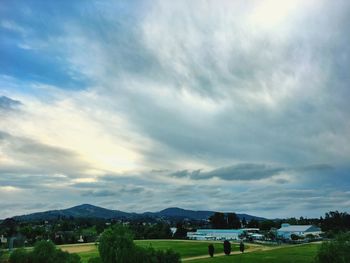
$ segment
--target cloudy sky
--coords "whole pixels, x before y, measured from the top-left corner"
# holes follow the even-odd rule
[[[241,212],[272,218],[290,216],[319,216],[330,210],[350,211],[350,33],[350,2],[346,0],[328,1],[317,0],[303,1],[256,0],[248,1],[138,1],[54,1],[2,0],[0,4],[0,218],[15,215],[88,203],[125,211],[155,211],[174,206],[190,209],[206,209]]]

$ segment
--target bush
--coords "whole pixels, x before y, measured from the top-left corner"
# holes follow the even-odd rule
[[[230,255],[231,251],[231,243],[227,240],[225,240],[223,244],[224,248],[224,252],[227,256]]]
[[[31,263],[31,257],[27,251],[24,250],[26,249],[20,248],[22,249],[17,249],[12,252],[9,258],[9,262],[12,263]]]
[[[141,248],[134,245],[131,233],[128,228],[121,226],[116,226],[110,229],[105,230],[100,239],[99,250],[102,263],[170,263],[180,263],[180,255],[171,250],[159,251],[152,248]]]
[[[172,250],[170,249],[168,249],[164,251],[158,250],[156,254],[157,254],[157,259],[156,263],[179,263],[181,262],[180,257],[180,255]]]
[[[39,241],[35,246],[33,252],[33,262],[36,263],[55,263],[56,249],[54,244],[50,241]]]
[[[89,263],[102,263],[102,262],[101,258],[97,257],[93,258],[90,258],[88,262]]]
[[[341,235],[340,235],[334,240],[330,242],[323,242],[316,256],[315,261],[317,263],[339,263],[350,262],[350,234],[343,234]]]
[[[291,234],[291,240],[295,241],[300,239],[300,237],[299,236],[295,234]]]
[[[211,258],[212,256],[213,258],[214,252],[214,248],[213,244],[210,244],[208,247],[208,252]]]
[[[39,241],[35,246],[33,252],[28,252],[23,249],[18,249],[13,252],[10,256],[10,263],[80,263],[80,257],[75,254],[70,254],[59,249],[56,249],[52,242],[44,241]]]
[[[243,253],[245,249],[245,246],[243,242],[240,242],[240,251]]]
[[[54,257],[54,262],[59,263],[57,262],[72,263],[80,263],[80,257],[76,254],[70,254],[61,250],[56,250]]]

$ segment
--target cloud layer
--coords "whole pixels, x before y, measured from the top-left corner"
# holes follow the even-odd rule
[[[349,26],[350,4],[340,0],[336,5],[326,1],[283,1],[267,0],[263,1],[177,1],[173,3],[161,1],[139,1],[111,3],[99,1],[51,4],[46,2],[18,1],[0,5],[0,169],[0,189],[4,197],[0,201],[1,217],[49,208],[62,208],[86,202],[121,210],[134,211],[157,210],[170,206],[243,212],[269,217],[296,216],[318,216],[331,209],[345,210],[349,208],[350,136],[349,75],[346,70],[350,67]]]

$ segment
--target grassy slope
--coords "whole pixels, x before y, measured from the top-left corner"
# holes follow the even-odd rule
[[[319,245],[315,244],[310,244],[306,245],[280,248],[272,250],[266,251],[261,251],[255,252],[236,255],[226,256],[222,256],[211,258],[202,259],[187,261],[193,263],[227,263],[231,262],[244,263],[312,263],[315,256],[317,252]]]

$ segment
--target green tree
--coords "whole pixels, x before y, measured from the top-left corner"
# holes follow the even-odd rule
[[[35,246],[33,252],[33,262],[36,263],[55,263],[55,259],[56,251],[55,245],[52,242],[48,241],[39,241]]]
[[[241,228],[241,223],[239,217],[235,214],[237,213],[228,213],[227,216],[227,226],[228,228],[237,229]]]
[[[30,255],[29,254],[25,249],[21,248],[13,251],[10,256],[9,261],[11,263],[31,263],[30,259]]]
[[[251,219],[248,224],[247,227],[250,228],[258,228],[259,226],[259,222],[256,220],[255,219]]]
[[[216,212],[209,218],[212,228],[216,229],[220,229],[227,228],[227,219],[226,221],[224,213]]]
[[[212,257],[214,256],[214,252],[215,250],[213,244],[210,244],[208,247],[208,252],[211,258]]]
[[[24,249],[18,249],[13,252],[10,257],[10,263],[80,263],[80,257],[75,254],[70,254],[59,249],[56,249],[52,242],[44,241],[39,241],[35,246],[32,252],[25,251]]]
[[[99,249],[100,256],[103,263],[134,263],[132,256],[135,255],[135,250],[136,250],[131,232],[127,228],[120,226],[114,226],[113,228],[105,230],[100,238]]]
[[[187,234],[187,230],[183,227],[183,224],[179,222],[179,223],[176,224],[176,227],[177,229],[173,237],[173,238],[178,239],[182,239],[186,238]]]
[[[99,247],[100,257],[102,263],[166,263],[180,263],[180,255],[171,250],[162,251],[156,250],[152,248],[145,248],[137,247],[133,242],[131,231],[128,228],[118,225],[104,231],[100,239]]]
[[[259,226],[260,230],[267,231],[268,231],[272,228],[275,227],[275,222],[271,220],[263,220],[265,221],[261,221],[259,224]]]
[[[224,248],[224,252],[226,256],[227,254],[227,256],[230,255],[232,247],[231,249],[231,243],[227,240],[225,240],[223,244]]]
[[[243,253],[245,249],[245,246],[243,242],[241,240],[240,245],[240,251]]]
[[[345,263],[350,262],[350,235],[349,233],[347,234],[342,234],[338,236],[335,240],[328,242],[323,242],[316,256],[315,261],[317,263]]]

